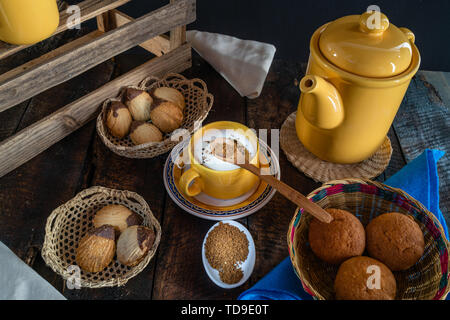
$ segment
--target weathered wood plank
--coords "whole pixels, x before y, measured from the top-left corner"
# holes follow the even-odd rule
[[[91,179],[84,185],[82,185],[82,189],[94,185],[99,185],[112,188],[123,189],[136,192],[145,198],[157,220],[162,224],[162,214],[166,195],[162,176],[163,166],[166,154],[152,159],[130,159],[121,157],[116,155],[106,148],[97,135],[94,139],[91,163],[92,168]],[[138,275],[132,279],[124,287],[117,287],[94,289],[70,290],[64,287],[63,294],[70,299],[87,299],[91,300],[110,299],[151,299],[155,265],[159,259],[155,256],[146,268]],[[162,233],[162,241],[167,241],[166,234]]]
[[[47,280],[71,299],[232,299],[256,282],[288,255],[285,237],[288,224],[296,207],[277,194],[267,206],[241,222],[247,225],[254,238],[257,250],[257,258],[254,273],[248,282],[235,290],[225,290],[213,285],[204,271],[201,260],[201,244],[204,235],[213,222],[196,218],[177,207],[165,193],[162,181],[162,167],[167,155],[147,160],[132,160],[119,157],[108,151],[95,134],[93,121],[25,165],[0,179],[0,239],[25,261],[29,262]],[[43,241],[45,220],[51,210],[72,197],[76,192],[95,184],[135,191],[144,196],[163,227],[163,237],[156,256],[145,270],[123,287],[91,290],[68,290],[64,288],[62,280],[46,266],[38,254]],[[207,64],[196,55],[193,68],[183,73],[189,77],[199,77],[206,81],[208,88],[215,96],[215,104],[206,122],[226,119],[245,123],[250,127],[258,129],[278,129],[288,115],[296,109],[299,93],[297,85],[303,69],[297,64],[274,60],[261,96],[257,99],[245,101]],[[396,172],[406,163],[422,152],[425,147],[442,149],[449,152],[448,131],[448,101],[440,86],[435,85],[436,73],[431,77],[422,71],[411,85],[404,102],[389,133],[394,150],[391,162],[385,173],[386,178]],[[107,80],[104,66],[110,64],[103,64],[82,75],[41,94],[34,99],[20,122],[19,129],[25,127],[92,89],[93,81],[98,85]],[[318,186],[291,165],[280,150],[280,161],[282,169],[282,180],[306,194]],[[120,62],[117,69],[124,73],[134,66],[135,58]],[[442,158],[439,163],[440,174],[450,172],[448,168],[444,168],[449,158]],[[443,194],[441,185],[441,209],[445,211],[448,190]],[[446,177],[440,177],[441,183],[450,180]],[[90,107],[89,102],[82,107]],[[93,144],[88,148],[93,136]],[[118,91],[119,86],[110,93]],[[0,146],[0,158],[3,153]],[[401,152],[405,152],[404,160]]]
[[[180,26],[175,28],[170,31],[170,49],[174,49],[180,46],[186,42],[186,26]],[[170,0],[170,3],[174,3],[179,0]]]
[[[85,159],[85,155],[90,143],[92,135],[95,131],[95,125],[93,122],[69,137],[61,144],[57,144],[19,169],[6,175],[0,179],[0,240],[13,250],[19,257],[32,263],[40,252],[43,242],[46,219],[53,209],[73,197],[76,191]],[[106,62],[84,74],[37,96],[31,102],[20,124],[19,129],[47,114],[52,112],[73,99],[99,87],[109,80],[113,66],[111,62]],[[53,281],[53,276],[46,280]]]
[[[5,110],[43,91],[67,80],[139,44],[149,39],[166,32],[174,27],[190,23],[195,20],[195,0],[181,0],[156,10],[134,21],[116,29],[108,32],[93,40],[58,56],[42,62],[19,74],[7,79],[0,83],[0,111]]]
[[[186,42],[186,26],[180,26],[170,32],[170,48],[171,50],[178,47],[184,43]]]
[[[165,72],[179,72],[190,67],[191,50],[188,44],[163,56],[155,58],[145,64],[114,80],[74,102],[69,104],[41,120],[31,125],[17,134],[0,143],[0,177],[21,165],[77,129],[93,118],[101,102],[110,97],[117,95],[122,86],[136,84],[149,75],[161,76]]]
[[[195,217],[179,208],[167,195],[162,224],[163,234],[159,249],[157,253],[157,262],[152,299],[233,299],[248,286],[247,284],[235,289],[227,290],[217,287],[208,277],[204,270],[201,258],[201,251],[203,238],[207,231],[215,222]],[[205,122],[209,123],[213,121],[227,120],[245,123],[245,101],[212,67],[201,59],[198,55],[194,54],[193,68],[186,71],[184,75],[189,78],[200,78],[207,83],[209,91],[217,98],[212,109]],[[246,226],[246,218],[239,221]]]
[[[5,139],[9,137],[16,132],[21,119],[30,101],[25,101],[19,105],[4,112],[0,114],[0,141]]]
[[[292,112],[296,111],[300,93],[298,84],[304,72],[301,63],[288,63],[279,59],[275,59],[268,74],[265,84],[260,96],[256,99],[247,99],[247,106],[248,110],[247,115],[249,128],[266,129],[268,133],[268,145],[277,150],[277,143],[271,143],[271,138],[278,139],[278,131],[271,132],[271,129],[279,129],[284,121]],[[254,237],[256,249],[256,263],[254,271],[249,281],[250,286],[258,281],[271,270],[288,255],[286,235],[290,221],[294,213],[296,206],[277,192],[267,205],[256,213],[248,217],[249,230]],[[280,148],[278,152],[281,169],[281,180],[305,195],[321,185],[315,182],[293,167]]]
[[[87,156],[86,163],[89,167],[80,186],[80,190],[96,185],[119,189],[124,189],[136,192],[145,198],[156,218],[161,222],[161,218],[165,199],[165,190],[162,178],[162,173],[165,155],[151,159],[130,159],[121,157],[113,153],[102,143],[97,134],[95,134],[92,146]],[[120,287],[103,288],[94,290],[90,289],[70,290],[66,287],[63,288],[63,294],[69,299],[89,299],[93,300],[108,299],[152,299],[152,287],[156,256],[143,271],[124,286]],[[127,55],[128,59],[123,58],[120,56],[115,59],[117,65],[120,72],[117,76],[135,67],[129,63],[129,60],[140,63],[145,62],[146,56]]]
[[[399,143],[404,154],[407,162],[411,161],[423,152],[426,148],[446,151],[446,154],[438,161],[438,166],[440,185],[440,207],[445,217],[448,224],[450,224],[450,181],[450,102],[447,95],[441,94],[440,90],[432,82],[435,78],[428,77],[429,73],[424,73],[420,71],[413,79],[393,124],[399,140]],[[442,73],[443,78],[448,79],[449,74]]]
[[[0,59],[0,75],[11,70],[54,49],[63,41],[63,34],[60,34],[45,40],[34,46],[20,52],[13,56],[10,56],[4,59]],[[16,132],[23,115],[29,104],[31,99],[30,99],[4,112],[0,112],[0,141],[1,141],[9,137]],[[75,33],[72,31],[68,32],[68,34]]]
[[[403,168],[403,166],[407,164],[402,150],[396,133],[392,125],[388,133],[388,136],[390,139],[393,150],[392,154],[391,159],[386,169],[383,174],[384,175],[383,180],[380,180],[381,183],[388,179],[397,172]]]
[[[105,32],[121,26],[135,20],[129,16],[115,9],[101,15],[97,17],[98,25],[99,30]],[[139,46],[152,53],[156,55],[156,56],[160,56],[170,51],[170,43],[169,38],[165,35],[159,35],[143,43],[139,44]]]
[[[4,73],[0,75],[0,83],[6,82],[9,79],[16,77],[30,69],[44,62],[61,55],[74,49],[81,45],[89,43],[101,36],[103,33],[97,30],[96,30],[83,36],[53,50],[35,59],[21,65],[14,69]]]
[[[426,71],[421,70],[418,74],[419,79],[423,81],[425,86],[430,90],[429,93],[430,99],[438,103],[441,103],[449,109],[450,107],[450,72],[446,72]]]
[[[84,22],[97,16],[107,11],[118,7],[130,1],[131,0],[87,0],[78,4],[80,11],[80,23]],[[29,45],[13,45],[2,42],[0,42],[0,59],[7,57],[24,49],[31,46]],[[68,21],[70,14],[65,11],[60,11],[60,23],[54,35],[63,32],[69,28]]]
[[[99,15],[96,17],[97,25],[98,30],[102,32],[106,32],[112,29],[113,29],[111,24],[110,17],[110,12],[108,11]]]

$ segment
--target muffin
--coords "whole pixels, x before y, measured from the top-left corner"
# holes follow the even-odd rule
[[[352,214],[345,210],[331,209],[325,209],[333,218],[332,223],[325,223],[313,218],[309,227],[309,242],[312,250],[317,257],[326,262],[332,264],[339,264],[352,257],[362,255],[365,248],[365,233],[364,228],[360,221]]]
[[[408,269],[412,266],[420,259],[424,252],[424,236],[418,224],[414,221],[413,217],[395,212],[383,214],[374,219],[368,224],[366,228],[367,250],[370,256],[381,261],[385,264],[393,271],[399,271]]]
[[[358,256],[350,259],[344,262],[339,268],[334,284],[335,291],[337,300],[391,300],[395,299],[396,291],[396,281],[393,274],[386,265],[372,258],[362,256]]]

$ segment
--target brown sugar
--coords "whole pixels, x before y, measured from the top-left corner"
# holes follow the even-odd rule
[[[218,226],[211,230],[207,238],[205,246],[205,255],[211,267],[219,271],[220,277],[223,282],[229,284],[233,284],[239,282],[243,276],[243,272],[239,264],[246,260],[249,252],[249,242],[244,232],[240,231],[237,227],[224,223],[220,222]]]

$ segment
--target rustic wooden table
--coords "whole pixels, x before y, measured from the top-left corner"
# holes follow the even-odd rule
[[[237,289],[225,290],[214,285],[204,271],[201,259],[201,245],[204,235],[213,223],[190,215],[175,205],[165,191],[162,178],[162,171],[167,154],[149,160],[133,160],[116,156],[103,145],[96,133],[94,120],[19,168],[0,178],[0,239],[20,257],[69,299],[233,299],[260,279],[288,255],[286,240],[287,227],[295,209],[294,205],[278,194],[260,211],[239,221],[246,225],[254,238],[257,252],[255,269],[249,281]],[[46,219],[53,209],[72,198],[79,191],[95,185],[135,191],[144,197],[162,226],[162,239],[157,253],[145,270],[122,287],[94,289],[68,290],[62,278],[45,265],[40,253],[43,243]],[[450,73],[421,71],[413,80],[389,134],[394,150],[389,167],[376,180],[384,181],[427,148],[438,148],[448,152],[439,163],[441,195],[441,209],[450,224],[450,147],[449,109],[450,105]],[[243,98],[206,62],[194,54],[193,67],[183,74],[188,77],[198,77],[204,80],[215,97],[214,105],[206,121],[229,120],[241,122],[252,128],[278,129],[288,115],[296,110],[299,93],[297,85],[303,73],[304,65],[275,59],[260,97],[253,100]],[[0,141],[127,71],[148,59],[146,55],[124,54],[106,62],[68,82],[60,85],[0,114]],[[69,31],[2,61],[0,65],[0,74],[62,44],[77,36],[76,31]],[[320,185],[307,177],[292,166],[280,150],[281,179],[306,195]]]

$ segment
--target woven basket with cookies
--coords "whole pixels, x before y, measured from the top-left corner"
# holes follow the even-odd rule
[[[331,181],[309,194],[308,198],[327,210],[333,217],[333,221],[329,224],[318,221],[309,214],[298,209],[290,224],[287,238],[291,262],[305,290],[316,299],[361,300],[388,300],[399,299],[444,300],[449,291],[449,243],[439,222],[423,205],[401,190],[368,180],[347,179]]]
[[[162,78],[150,77],[143,79],[139,86],[131,86],[125,87],[117,98],[110,98],[103,103],[102,110],[97,119],[97,131],[101,139],[110,150],[121,156],[129,158],[151,158],[170,151],[179,141],[179,136],[172,134],[178,129],[188,130],[184,133],[180,132],[180,135],[191,135],[195,129],[207,116],[212,106],[214,100],[212,94],[208,92],[206,84],[200,79],[188,79],[179,74],[171,73]]]
[[[45,239],[42,251],[42,256],[47,265],[66,280],[78,278],[80,287],[93,288],[121,286],[138,274],[148,265],[156,252],[161,238],[161,227],[146,201],[139,195],[133,192],[125,190],[116,190],[98,186],[83,190],[72,199],[54,210],[48,218],[45,231]]]

